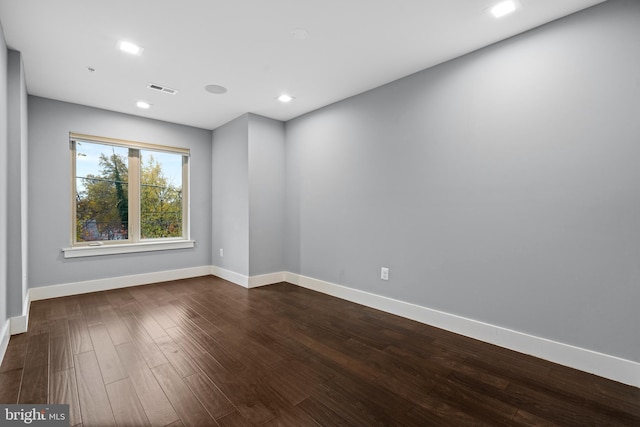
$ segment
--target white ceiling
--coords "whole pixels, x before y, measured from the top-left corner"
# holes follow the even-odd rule
[[[281,120],[286,120],[472,51],[596,4],[603,0],[520,0],[520,10],[497,21],[487,11],[497,0],[82,0],[0,0],[0,19],[9,48],[22,52],[29,94],[209,129],[213,129],[247,112]],[[128,55],[117,50],[118,40],[134,41],[145,49],[141,56]],[[151,82],[179,90],[177,95],[157,93],[145,88]],[[214,95],[203,90],[209,83],[225,86],[229,91],[223,95]],[[275,98],[285,91],[296,98],[288,104],[279,103]],[[136,100],[145,100],[154,105],[148,110],[141,110],[134,106]],[[291,32],[302,28],[309,34],[306,39],[294,38]]]

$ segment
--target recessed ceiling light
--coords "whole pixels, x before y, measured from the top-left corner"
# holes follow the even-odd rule
[[[143,109],[149,109],[151,106],[152,105],[147,102],[143,101],[137,101],[136,104],[137,107]]]
[[[281,94],[283,95],[278,96],[278,98],[277,98],[280,102],[287,103],[293,100],[294,98],[289,95],[285,94]]]
[[[212,85],[209,85],[205,86],[205,90],[210,93],[215,94],[223,94],[227,92],[227,88],[224,87],[220,85],[210,84]]]
[[[130,42],[122,41],[119,43],[119,49],[124,52],[135,55],[139,55],[138,56],[142,54],[143,48]]]
[[[499,3],[495,5],[491,8],[491,12],[496,18],[500,18],[513,12],[516,10],[516,6],[515,2],[511,0],[507,0]]]

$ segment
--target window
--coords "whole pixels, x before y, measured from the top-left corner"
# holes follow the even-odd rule
[[[169,147],[76,134],[70,134],[70,141],[72,160],[72,192],[73,196],[72,211],[72,249],[76,248],[125,245],[137,245],[189,240],[188,203],[189,149]]]

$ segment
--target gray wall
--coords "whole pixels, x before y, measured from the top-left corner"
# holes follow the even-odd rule
[[[637,326],[640,322],[640,121],[640,1],[613,0],[519,36],[290,121],[286,125],[287,202],[286,207],[286,267],[290,271],[635,361],[640,361]],[[390,267],[390,281],[379,280],[380,266]]]
[[[29,161],[28,165],[29,197],[29,286],[34,287],[145,273],[210,265],[211,207],[210,199],[211,189],[211,131],[153,120],[37,97],[29,97]],[[190,172],[191,238],[197,241],[196,248],[131,254],[102,256],[86,258],[64,259],[60,249],[70,246],[71,214],[69,132],[73,132],[166,145],[189,147],[191,151]]]
[[[8,202],[8,176],[7,169],[8,161],[7,157],[8,149],[8,97],[7,92],[8,80],[7,78],[8,54],[2,28],[0,25],[0,233],[5,234],[8,230],[7,216]],[[0,239],[0,332],[2,332],[7,324],[8,319],[7,310],[8,293],[7,284],[7,239]]]
[[[27,270],[27,150],[28,143],[27,132],[27,92],[21,53],[10,50],[8,54],[8,137],[7,168],[8,180],[11,184],[8,188],[8,201],[7,220],[9,225],[7,231],[7,241],[9,249],[7,256],[7,313],[9,317],[23,315],[23,304],[26,300],[26,292],[28,287]]]
[[[249,151],[248,155],[249,173],[249,258],[250,262],[249,271],[251,276],[284,271],[284,195],[285,179],[284,156],[285,144],[284,123],[257,115],[249,114]]]
[[[212,202],[213,206],[212,217],[213,228],[212,241],[213,254],[212,265],[247,276],[252,276],[282,271],[284,266],[283,240],[284,226],[284,123],[252,114],[246,114],[213,131],[212,168],[213,190]],[[221,248],[225,251],[223,257],[218,253]]]
[[[212,265],[244,275],[249,275],[249,241],[248,156],[248,125],[249,115],[245,114],[213,131],[213,143],[211,163],[213,190],[212,197]],[[224,256],[220,257],[219,250],[224,249]]]

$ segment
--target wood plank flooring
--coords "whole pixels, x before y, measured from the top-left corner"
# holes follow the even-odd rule
[[[0,371],[0,403],[69,403],[72,426],[377,426],[533,426],[640,426],[640,389],[634,388],[284,283],[248,290],[212,276],[41,301],[32,302],[28,333],[12,337]]]

